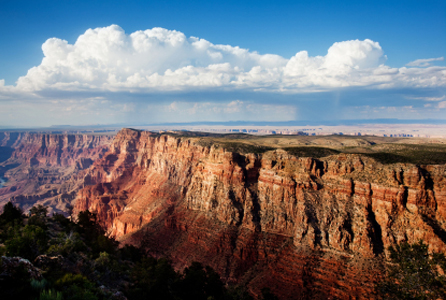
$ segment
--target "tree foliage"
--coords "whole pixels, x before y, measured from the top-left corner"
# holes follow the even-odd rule
[[[29,213],[30,215],[28,219],[28,224],[31,225],[35,225],[45,229],[47,228],[47,217],[48,211],[47,207],[43,206],[39,204],[40,205],[35,206],[31,208]]]
[[[24,216],[19,208],[8,202],[0,216],[0,244],[5,244],[6,256],[18,256],[27,259],[41,270],[44,278],[31,278],[27,271],[19,268],[3,273],[0,279],[0,289],[5,299],[58,299],[71,300],[86,299],[93,300],[120,299],[124,296],[130,300],[148,299],[201,300],[252,300],[252,298],[242,286],[226,288],[219,276],[212,268],[195,262],[180,272],[174,269],[169,259],[151,257],[139,248],[127,244],[120,248],[117,242],[107,237],[102,227],[98,224],[96,215],[88,211],[79,213],[77,224],[59,214],[48,216],[46,207],[40,206],[32,207],[29,216]],[[269,297],[264,299],[276,299]],[[0,270],[2,264],[0,259]]]
[[[386,278],[378,286],[378,290],[384,299],[414,299],[418,300],[437,299],[444,298],[446,294],[446,278],[444,274],[446,270],[446,259],[444,254],[440,253],[429,254],[428,250],[428,246],[421,241],[413,244],[403,243],[393,248],[389,248],[390,254],[390,261],[388,265]]]
[[[14,227],[10,229],[10,234],[8,235],[12,237],[5,242],[7,253],[10,256],[19,256],[30,260],[34,260],[38,255],[43,254],[47,247],[48,236],[44,229],[38,226],[32,225],[27,225],[22,228],[18,227]]]
[[[204,266],[198,262],[193,262],[190,267],[184,269],[181,279],[180,286],[180,295],[182,299],[192,299],[202,300],[211,299],[224,299],[225,289],[219,275],[211,268],[208,266]]]
[[[9,223],[12,223],[16,221],[22,221],[24,217],[23,214],[22,210],[18,207],[14,206],[12,202],[8,202],[8,203],[4,205],[2,214],[0,216],[0,226],[4,226]]]

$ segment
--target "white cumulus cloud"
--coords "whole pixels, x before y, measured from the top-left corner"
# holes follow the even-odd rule
[[[444,61],[444,57],[440,57],[438,58],[422,59],[418,59],[414,61],[408,63],[407,66],[416,67],[424,67],[431,66],[432,64],[432,62],[439,61]]]
[[[36,93],[44,91],[134,92],[141,93],[180,91],[222,90],[231,91],[238,90],[294,93],[309,92],[359,86],[372,88],[417,87],[446,87],[446,67],[430,67],[430,62],[444,58],[427,59],[415,61],[402,68],[391,68],[385,65],[386,57],[379,43],[371,40],[353,40],[334,43],[328,50],[326,56],[310,56],[307,51],[301,51],[289,59],[273,54],[262,54],[235,46],[213,44],[206,40],[195,37],[186,37],[182,32],[160,28],[155,28],[126,34],[117,24],[102,28],[89,29],[72,44],[57,38],[50,38],[42,46],[44,57],[41,64],[28,70],[26,75],[18,79],[16,86],[5,86],[4,81],[0,81],[0,95],[23,92]]]

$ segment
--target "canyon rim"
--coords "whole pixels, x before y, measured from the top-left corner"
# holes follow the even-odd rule
[[[324,155],[294,155],[284,149],[250,148],[231,149],[224,143],[179,133],[165,134],[123,128],[114,136],[34,134],[36,133],[3,134],[2,149],[10,148],[10,158],[0,165],[8,182],[0,191],[3,203],[10,199],[25,208],[37,203],[49,205],[53,211],[66,211],[72,207],[75,214],[86,209],[96,213],[107,234],[121,243],[143,247],[154,257],[168,257],[178,270],[196,260],[215,269],[228,284],[244,284],[256,298],[262,288],[268,287],[282,299],[360,299],[373,298],[375,284],[383,275],[388,247],[407,242],[425,241],[433,252],[446,252],[446,164],[383,163],[367,155],[355,153],[328,153]],[[370,141],[343,137],[351,143],[363,147]]]

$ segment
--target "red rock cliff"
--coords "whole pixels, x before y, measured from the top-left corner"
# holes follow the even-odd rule
[[[18,159],[22,159],[26,161],[31,165],[58,166],[66,167],[69,166],[75,166],[82,167],[82,158],[84,158],[83,163],[87,160],[94,160],[99,157],[108,149],[103,147],[110,141],[111,136],[103,136],[72,134],[52,134],[24,133],[19,136],[14,146],[15,150],[12,157]]]
[[[76,211],[88,209],[98,213],[100,221],[108,228],[109,235],[122,241],[146,246],[155,255],[169,255],[179,269],[194,260],[213,266],[228,282],[244,282],[255,295],[264,285],[269,287],[284,299],[373,298],[373,284],[380,272],[386,247],[404,241],[414,242],[421,239],[427,242],[431,250],[446,252],[446,166],[416,166],[408,164],[383,165],[369,158],[351,154],[343,154],[319,159],[293,156],[282,150],[271,151],[263,154],[240,154],[228,152],[215,146],[204,147],[190,139],[124,129],[115,138],[109,152],[93,164],[85,178],[85,184],[91,184],[79,192],[76,204]]]
[[[85,172],[97,158],[101,158],[104,153],[108,151],[108,147],[113,137],[104,135],[58,134],[47,134],[23,132],[5,132],[0,135],[0,148],[3,152],[2,161],[0,161],[0,175],[7,178],[6,186],[0,189],[0,204],[2,205],[10,200],[26,209],[36,204],[49,205],[50,212],[54,210],[65,211],[79,189],[83,187]]]

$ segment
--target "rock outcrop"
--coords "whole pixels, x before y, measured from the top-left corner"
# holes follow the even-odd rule
[[[27,276],[31,279],[42,280],[42,274],[41,270],[35,267],[29,260],[19,257],[13,257],[1,256],[0,259],[1,280],[18,280],[22,278],[14,278],[15,273],[19,273],[16,270],[22,268],[22,270],[26,272]],[[19,274],[22,276],[24,274]]]
[[[108,151],[90,167],[84,179],[86,186],[78,194],[75,206],[76,212],[87,209],[97,213],[101,224],[107,228],[109,235],[123,242],[145,246],[155,255],[168,255],[179,269],[194,261],[199,261],[215,268],[227,282],[240,282],[246,284],[254,295],[258,294],[261,288],[267,286],[284,299],[373,298],[373,284],[380,276],[387,247],[406,241],[414,242],[420,239],[428,243],[431,251],[446,252],[446,165],[417,166],[409,164],[383,165],[370,158],[355,154],[340,154],[319,159],[293,156],[282,150],[269,151],[262,154],[248,154],[227,152],[219,146],[202,146],[192,138],[182,138],[124,129],[118,133]]]
[[[31,166],[50,166],[73,167],[85,167],[85,162],[93,160],[100,156],[109,149],[103,147],[104,144],[108,144],[112,140],[110,136],[62,134],[52,134],[22,133],[17,139],[12,146],[15,150],[12,154],[12,158],[24,160]]]
[[[49,205],[49,211],[66,211],[79,189],[83,187],[83,178],[87,169],[92,165],[93,161],[101,157],[107,151],[113,137],[109,135],[55,134],[32,133],[26,132],[3,132],[0,136],[0,157],[0,176],[6,178],[7,182],[4,187],[0,189],[0,206],[11,200],[25,209],[37,204]]]

